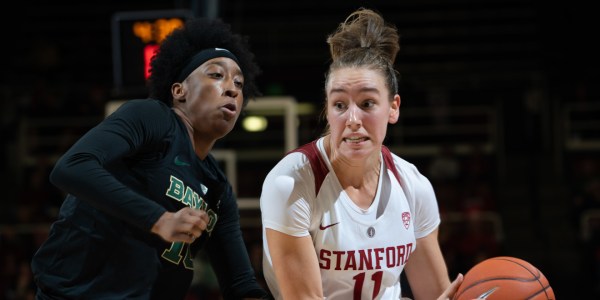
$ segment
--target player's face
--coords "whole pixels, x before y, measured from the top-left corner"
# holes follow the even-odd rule
[[[330,129],[330,144],[333,150],[343,157],[360,160],[377,151],[377,156],[386,135],[388,123],[396,123],[399,115],[400,97],[396,95],[391,99],[385,84],[384,77],[376,71],[364,68],[343,68],[330,73],[328,83],[326,87],[327,103],[327,118]]]
[[[241,112],[243,100],[243,95],[242,91],[244,80],[241,70],[236,62],[230,58],[220,57],[206,61],[190,74],[183,82],[180,97],[174,96],[173,106],[184,114],[188,126],[192,127],[195,138],[219,139],[229,133],[233,128]]]

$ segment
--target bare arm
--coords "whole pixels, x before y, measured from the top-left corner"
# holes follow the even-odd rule
[[[287,300],[300,299],[323,299],[323,295],[320,272],[317,258],[313,244],[310,236],[300,237],[295,237],[267,228],[266,233],[267,241],[273,265],[274,270],[282,297]]]
[[[405,267],[408,280],[415,299],[437,299],[450,286],[450,282],[446,265],[439,246],[438,237],[438,228],[436,230],[424,237],[417,240],[417,246],[415,250],[411,255]]]

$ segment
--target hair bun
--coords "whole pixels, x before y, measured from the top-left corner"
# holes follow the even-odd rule
[[[370,9],[360,8],[348,16],[344,22],[340,24],[335,32],[328,36],[327,41],[330,47],[331,58],[335,61],[346,55],[365,55],[365,52],[376,51],[372,54],[384,56],[392,65],[400,48],[399,43],[399,35],[395,26],[387,23],[380,14]]]

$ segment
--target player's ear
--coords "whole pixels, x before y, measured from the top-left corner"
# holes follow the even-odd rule
[[[183,84],[178,82],[175,82],[171,87],[171,91],[173,99],[173,102],[179,102],[181,103],[186,101],[185,96],[185,89]]]
[[[393,99],[390,103],[390,111],[388,121],[390,124],[394,124],[398,121],[400,112],[400,108],[401,100],[400,95],[396,94]]]

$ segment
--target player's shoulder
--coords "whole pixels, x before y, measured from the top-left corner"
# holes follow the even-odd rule
[[[133,136],[141,135],[137,137],[152,138],[156,138],[155,142],[160,140],[168,135],[172,134],[177,126],[177,119],[175,114],[171,108],[166,104],[160,101],[151,99],[135,99],[127,101],[122,104],[103,121],[104,126],[111,127],[115,130],[125,130]]]
[[[268,173],[265,179],[265,185],[275,181],[281,176],[292,178],[296,184],[309,184],[314,187],[314,172],[309,158],[305,153],[296,151],[290,151],[283,156]]]
[[[301,170],[306,168],[310,168],[310,161],[308,157],[305,153],[299,152],[289,152],[283,157],[279,161],[272,170],[271,172],[276,173],[286,173],[289,175],[293,174]]]
[[[141,117],[156,116],[165,114],[169,112],[170,108],[164,102],[153,99],[133,99],[124,102],[119,108],[115,111],[116,115],[124,114],[129,115],[136,115]]]

